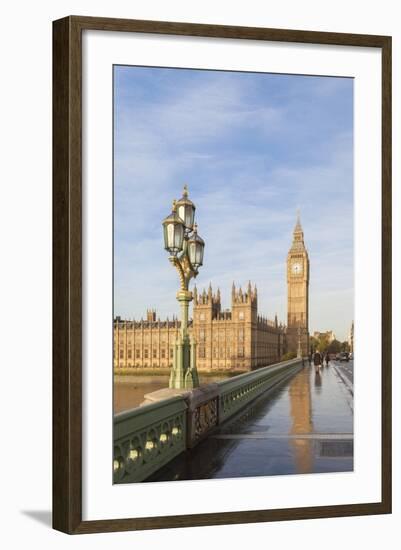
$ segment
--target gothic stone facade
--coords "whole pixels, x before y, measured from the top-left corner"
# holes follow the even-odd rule
[[[272,321],[259,316],[257,312],[257,289],[249,284],[247,290],[243,292],[241,288],[237,290],[233,284],[231,300],[232,305],[231,310],[222,311],[219,289],[214,295],[211,287],[199,294],[194,289],[193,310],[193,318],[189,323],[189,332],[194,335],[197,346],[197,369],[206,371],[227,369],[234,370],[250,370],[279,361],[286,350],[286,338],[285,327],[278,324],[277,317]],[[121,368],[167,368],[172,365],[173,345],[180,329],[180,323],[177,319],[162,321],[156,319],[156,311],[148,310],[146,320],[136,321],[124,321],[118,318],[114,322],[114,368]]]
[[[249,284],[247,290],[232,288],[231,310],[222,311],[219,290],[214,295],[211,287],[199,294],[194,289],[193,318],[189,323],[189,332],[194,335],[197,346],[197,369],[205,371],[227,369],[249,370],[278,362],[286,351],[305,356],[309,354],[309,259],[304,240],[304,234],[298,217],[293,233],[293,240],[287,256],[287,286],[288,294],[287,309],[288,313],[287,326],[279,325],[276,317],[273,322],[258,315],[257,306],[257,289]],[[133,321],[114,319],[114,368],[167,368],[172,366],[173,346],[180,328],[180,323],[177,319],[162,321],[156,319],[156,311],[148,310],[146,320]]]

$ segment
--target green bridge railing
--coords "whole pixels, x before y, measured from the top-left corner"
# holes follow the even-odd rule
[[[127,483],[143,481],[186,449],[194,447],[197,443],[210,434],[217,426],[231,418],[260,396],[292,376],[302,368],[302,360],[298,358],[292,360],[272,365],[219,382],[202,386],[191,391],[183,390],[172,390],[174,397],[164,398],[169,394],[169,390],[164,390],[162,399],[119,414],[114,416],[114,458],[113,463],[114,483]]]
[[[115,483],[123,481],[142,481],[162,466],[186,449],[186,415],[187,405],[183,397],[177,396],[160,402],[144,406],[115,415],[114,420],[114,462],[113,466]]]
[[[272,365],[222,381],[217,383],[220,389],[219,418],[219,423],[223,422],[235,414],[259,396],[278,383],[285,380],[289,376],[298,371],[303,362],[299,359],[296,359],[278,364]]]

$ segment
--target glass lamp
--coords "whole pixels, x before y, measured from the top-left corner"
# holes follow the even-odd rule
[[[174,200],[172,213],[167,217],[166,217],[162,223],[163,227],[165,249],[170,252],[171,255],[175,256],[183,249],[184,233],[184,222],[177,213],[176,203]]]
[[[183,192],[183,196],[178,200],[176,204],[177,210],[179,216],[184,222],[185,228],[188,230],[192,230],[194,224],[195,206],[193,202],[188,198],[188,189],[185,184]]]
[[[188,241],[188,251],[189,259],[193,267],[197,270],[203,263],[204,248],[205,244],[203,239],[197,234],[197,226],[195,223],[194,230],[192,235]]]

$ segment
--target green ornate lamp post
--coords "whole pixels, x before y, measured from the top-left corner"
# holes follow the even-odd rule
[[[188,196],[188,188],[184,186],[183,195],[179,201],[174,200],[171,214],[162,221],[164,236],[164,247],[170,254],[169,259],[178,271],[180,282],[180,290],[176,293],[181,309],[181,329],[174,346],[173,365],[170,376],[169,387],[176,389],[191,389],[200,385],[196,367],[196,344],[194,338],[188,335],[188,320],[189,304],[193,297],[188,287],[190,279],[197,276],[199,267],[203,264],[204,241],[197,233],[197,226],[194,222],[195,206]]]

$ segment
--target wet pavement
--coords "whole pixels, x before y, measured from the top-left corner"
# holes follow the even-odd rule
[[[349,360],[351,361],[345,362],[335,361],[334,363],[335,365],[346,378],[353,384],[353,360]]]
[[[261,398],[233,419],[222,425],[210,436],[191,451],[187,451],[151,477],[147,481],[179,480],[296,474],[353,471],[353,426],[352,397],[331,363],[316,373],[314,367],[306,366],[291,379]]]

